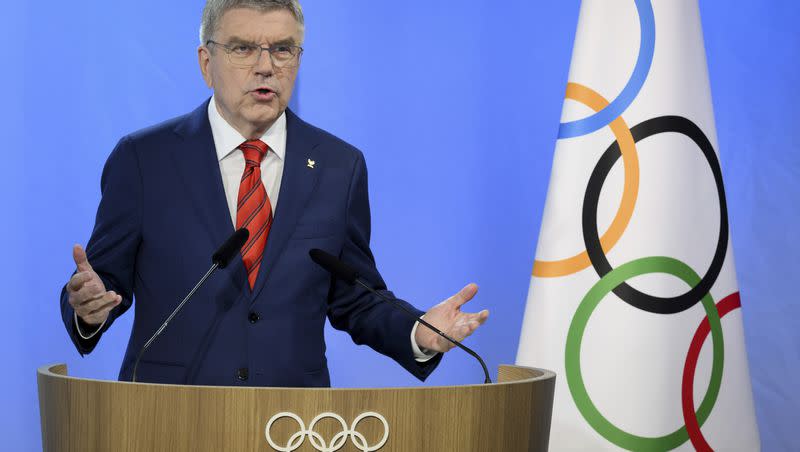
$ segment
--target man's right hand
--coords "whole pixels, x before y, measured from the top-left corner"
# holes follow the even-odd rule
[[[67,290],[69,297],[69,303],[83,322],[90,325],[100,325],[106,320],[111,310],[122,302],[122,297],[113,291],[106,291],[105,285],[89,264],[85,251],[80,245],[73,245],[73,258],[77,267],[77,271],[67,284]]]

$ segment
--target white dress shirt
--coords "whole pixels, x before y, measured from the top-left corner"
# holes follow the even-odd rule
[[[233,226],[236,227],[236,222],[239,188],[245,167],[245,161],[243,152],[237,148],[247,140],[222,117],[216,107],[216,100],[212,97],[208,110],[208,114],[224,188]],[[278,200],[285,159],[287,130],[286,129],[286,116],[284,112],[276,121],[259,139],[269,146],[269,150],[263,159],[260,165],[262,180],[270,201],[274,215]]]
[[[232,126],[222,117],[217,108],[215,99],[213,96],[208,107],[208,115],[213,138],[220,167],[221,176],[232,224],[235,228],[236,223],[239,189],[242,175],[245,168],[245,161],[243,153],[238,147],[247,140]],[[269,150],[260,165],[262,180],[270,201],[274,215],[278,201],[285,159],[287,137],[286,116],[285,111],[276,121],[259,139],[269,146]],[[419,362],[424,362],[435,356],[435,352],[422,351],[416,342],[415,337],[418,322],[414,323],[410,337],[415,359]],[[90,339],[103,328],[104,322],[91,334],[86,335],[82,332],[75,314],[75,322],[79,335],[84,339]]]

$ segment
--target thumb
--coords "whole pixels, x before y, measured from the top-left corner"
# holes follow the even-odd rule
[[[92,271],[92,267],[89,263],[85,252],[81,245],[76,244],[73,248],[73,258],[75,263],[77,267],[78,272],[88,271]]]

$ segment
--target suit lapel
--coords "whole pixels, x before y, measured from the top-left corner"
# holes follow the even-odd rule
[[[290,237],[298,220],[302,214],[309,199],[317,184],[319,171],[308,167],[308,158],[314,159],[312,152],[316,144],[313,140],[310,128],[287,108],[287,143],[283,174],[280,189],[280,197],[268,238],[261,267],[252,294],[252,300],[256,299],[270,277],[271,267],[275,266]]]
[[[189,197],[187,204],[196,214],[197,219],[205,225],[208,232],[212,250],[221,245],[234,231],[223,187],[219,164],[207,112],[208,102],[207,100],[176,127],[175,132],[183,138],[182,146],[176,146],[170,149],[177,177],[181,178]],[[246,283],[246,276],[240,255],[230,265],[229,273],[238,287]]]

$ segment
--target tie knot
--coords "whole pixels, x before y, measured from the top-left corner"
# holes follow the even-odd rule
[[[254,166],[258,167],[269,149],[267,144],[260,140],[250,140],[241,144],[238,148],[242,150],[246,162],[246,166]]]

